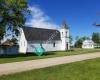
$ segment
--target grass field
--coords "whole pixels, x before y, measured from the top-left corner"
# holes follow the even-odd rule
[[[0,80],[100,80],[100,58],[96,59],[84,61],[72,63],[62,65],[51,67],[40,69],[28,71],[20,73],[13,74],[9,75],[5,75],[0,77]]]
[[[57,57],[62,56],[75,55],[87,53],[98,52],[100,52],[100,49],[74,49],[74,51],[69,51],[59,52],[61,51],[57,52],[50,52],[46,53],[42,56],[37,56],[33,54],[24,54],[14,55],[10,56],[12,55],[6,56],[8,55],[2,56],[0,56],[0,64],[3,63],[13,62],[24,61],[31,60],[44,58]]]

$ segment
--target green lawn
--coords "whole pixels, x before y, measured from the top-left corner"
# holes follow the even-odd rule
[[[58,51],[60,52],[52,52],[46,53],[42,56],[37,56],[33,54],[23,54],[17,55],[9,56],[5,55],[7,56],[0,56],[0,63],[4,63],[13,62],[22,61],[31,60],[45,58],[56,57],[63,56],[74,55],[86,53],[96,52],[100,51],[100,49],[74,49],[74,51],[68,51],[64,52],[66,51],[62,52]]]
[[[5,75],[0,77],[0,80],[100,80],[100,58],[96,59],[90,60],[78,62],[66,64],[61,65],[57,66],[51,67],[40,69],[33,70],[29,71],[27,71],[20,73],[13,74],[9,75]]]

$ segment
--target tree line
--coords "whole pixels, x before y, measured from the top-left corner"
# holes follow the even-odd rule
[[[83,41],[86,40],[90,40],[91,39],[94,43],[99,44],[100,44],[100,33],[96,32],[93,32],[92,37],[92,38],[84,36],[82,37],[77,36],[76,39],[74,46],[74,47],[79,48],[83,47],[82,46]]]

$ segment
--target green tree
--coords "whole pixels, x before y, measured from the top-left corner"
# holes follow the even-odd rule
[[[79,36],[76,36],[75,40],[77,41],[79,38]]]
[[[81,48],[82,46],[83,41],[91,38],[84,36],[82,37],[78,37],[77,36],[76,41],[74,46],[77,48]]]
[[[75,43],[75,47],[77,48],[81,48],[82,44],[82,39],[78,39]]]
[[[69,41],[72,47],[73,37],[71,35],[69,38],[70,40]]]
[[[23,27],[25,23],[26,19],[26,15],[29,13],[27,2],[26,0],[0,0],[0,41],[2,39],[6,31],[6,29],[5,31],[6,27],[12,28],[12,32],[16,32],[15,33],[18,37],[18,29],[19,27]]]
[[[100,44],[100,33],[95,33],[95,31],[92,35],[92,40],[96,43]]]

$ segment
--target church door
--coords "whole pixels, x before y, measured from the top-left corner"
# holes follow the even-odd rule
[[[68,42],[66,45],[66,50],[68,50]]]

